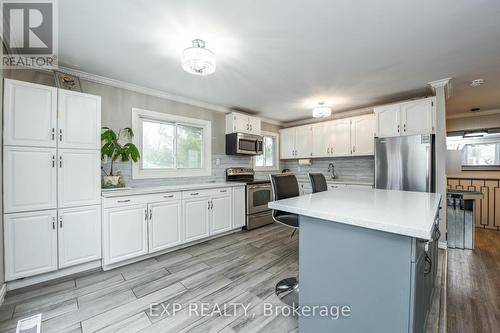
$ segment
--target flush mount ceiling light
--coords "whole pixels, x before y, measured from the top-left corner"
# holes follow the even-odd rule
[[[196,39],[192,41],[192,47],[187,48],[183,51],[182,58],[182,68],[187,72],[191,74],[203,76],[209,75],[215,72],[216,66],[215,54],[205,47],[205,42],[200,39]]]
[[[314,118],[321,118],[330,116],[332,112],[331,108],[325,105],[325,102],[319,102],[318,105],[318,107],[316,107],[312,110],[312,114]]]
[[[473,87],[477,87],[485,83],[484,79],[475,79],[470,82],[470,86]]]

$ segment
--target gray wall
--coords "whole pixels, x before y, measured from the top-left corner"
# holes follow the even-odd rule
[[[500,127],[500,114],[493,114],[489,115],[478,115],[473,117],[469,117],[450,119],[446,119],[446,129],[448,132],[475,129],[495,128]]]
[[[250,157],[233,157],[225,155],[225,113],[214,111],[153,96],[86,80],[81,80],[83,92],[101,96],[102,104],[102,125],[115,129],[131,126],[132,108],[140,108],[153,111],[179,115],[212,121],[212,163],[213,169],[211,177],[199,177],[167,179],[132,180],[130,163],[120,165],[116,170],[121,170],[125,176],[126,184],[132,186],[149,186],[169,184],[180,181],[193,182],[220,180],[224,179],[223,169],[230,166],[240,166],[251,167],[252,163]],[[53,74],[47,72],[31,70],[9,70],[4,72],[7,78],[54,86]],[[278,126],[262,122],[262,130],[278,133]],[[216,159],[220,159],[220,165],[216,165]]]
[[[374,156],[367,156],[365,157],[348,157],[330,158],[312,159],[312,164],[309,166],[299,166],[298,161],[296,160],[288,160],[282,161],[282,167],[290,169],[294,173],[296,174],[299,181],[308,181],[307,173],[312,172],[324,173],[328,180],[329,179],[329,175],[327,171],[329,163],[333,163],[335,167],[335,171],[339,180],[346,181],[350,181],[368,183],[374,183]]]

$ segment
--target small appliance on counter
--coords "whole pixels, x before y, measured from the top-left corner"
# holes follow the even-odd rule
[[[268,208],[268,202],[272,201],[272,190],[270,180],[255,180],[254,177],[255,171],[250,168],[228,168],[226,171],[226,180],[246,183],[246,225],[244,229],[249,230],[273,223],[273,221],[270,208]]]

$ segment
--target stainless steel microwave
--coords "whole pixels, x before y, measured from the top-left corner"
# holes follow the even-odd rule
[[[226,135],[226,155],[259,155],[263,153],[263,137],[261,136],[242,133],[231,133]]]

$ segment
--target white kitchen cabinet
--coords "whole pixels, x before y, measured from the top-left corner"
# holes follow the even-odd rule
[[[376,119],[376,133],[377,137],[389,137],[400,136],[401,133],[400,106],[399,104],[394,104],[374,108]]]
[[[261,122],[260,118],[246,115],[244,114],[234,112],[226,115],[226,134],[235,133],[244,133],[248,134],[261,135]]]
[[[37,147],[56,147],[57,111],[57,88],[14,80],[4,79],[4,145],[28,146]]]
[[[146,204],[128,206],[104,209],[103,220],[103,260],[105,265],[107,265],[134,258],[148,253],[148,229],[147,224],[148,213]]]
[[[58,213],[58,240],[59,268],[64,268],[100,259],[101,257],[101,208],[99,204],[95,206],[91,206],[72,208],[60,209]]]
[[[246,192],[245,187],[234,187],[232,191],[233,193],[233,214],[232,223],[234,229],[244,227],[246,224],[246,202],[245,198]]]
[[[58,92],[58,141],[59,139],[58,148],[64,148],[93,149],[100,149],[101,113],[101,97],[67,90],[60,89]]]
[[[232,220],[231,216],[232,212],[231,206],[232,206],[230,189],[223,189],[222,191],[227,191],[222,193],[212,196],[211,200],[210,213],[210,235],[214,235],[219,233],[226,232],[232,229]]]
[[[313,150],[312,145],[312,125],[302,126],[296,128],[295,148],[296,152],[296,158],[308,158],[312,157]]]
[[[291,159],[296,158],[295,149],[296,128],[288,128],[280,130],[280,158],[283,159]]]
[[[183,208],[182,213],[183,213],[184,241],[188,242],[203,238],[208,237],[210,232],[209,226],[210,212],[210,196],[202,196],[200,197],[184,199],[182,204]]]
[[[100,152],[96,150],[64,149],[59,149],[57,161],[58,171],[58,204],[59,208],[89,205],[95,205],[100,203]]]
[[[406,102],[401,104],[402,135],[408,135],[429,134],[434,132],[434,115],[433,108],[434,104],[433,99],[423,99],[419,100]]]
[[[374,139],[375,123],[374,114],[369,114],[371,115],[367,115],[351,118],[351,132],[352,156],[374,155]]]
[[[432,97],[430,98],[420,99],[401,103],[378,107],[374,109],[376,117],[376,133],[377,137],[385,137],[404,136],[426,134],[432,134],[435,130],[435,118],[436,114],[434,102],[436,98]]]
[[[323,122],[312,125],[312,143],[313,157],[326,157],[330,156],[330,151],[331,145],[330,138],[331,122]]]
[[[181,200],[177,199],[163,202],[148,204],[149,216],[148,234],[149,238],[149,253],[155,252],[169,248],[178,245],[182,243],[182,214],[181,216],[182,207]]]
[[[5,272],[5,280],[9,281],[56,270],[58,265],[57,260],[57,214],[56,210],[48,210],[44,211],[26,213],[8,214],[4,215]]]
[[[333,152],[332,156],[339,157],[351,155],[351,139],[350,118],[340,119],[333,121],[332,129],[330,132],[330,141],[334,143],[332,148]]]
[[[4,170],[3,174],[4,192],[4,213],[8,213],[39,210],[46,209],[55,209],[57,206],[57,194],[56,179],[57,175],[56,162],[56,148],[9,147],[7,145],[4,149]]]

